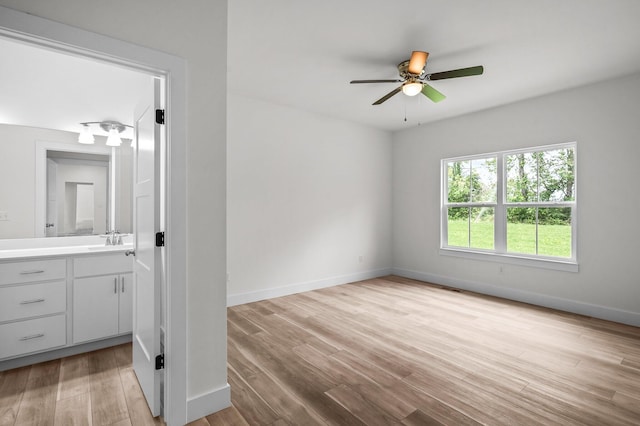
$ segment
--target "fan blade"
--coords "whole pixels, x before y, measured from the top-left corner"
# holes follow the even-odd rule
[[[410,74],[420,75],[425,67],[428,56],[428,52],[417,51],[413,51],[410,60],[407,70]]]
[[[402,90],[402,86],[400,86],[387,94],[378,100],[373,103],[372,105],[377,105],[381,104],[390,98],[398,93]]]
[[[371,83],[386,83],[397,82],[401,82],[404,80],[393,79],[395,80],[354,80],[350,81],[350,84]]]
[[[426,83],[423,83],[423,87],[421,93],[435,103],[437,103],[447,98],[446,97],[446,96],[431,86]]]
[[[483,74],[483,66],[476,66],[472,67],[441,72],[426,75],[426,79],[431,81],[436,80],[455,78],[462,77],[470,76],[479,75]]]

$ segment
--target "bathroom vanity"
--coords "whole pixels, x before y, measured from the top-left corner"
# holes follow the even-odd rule
[[[1,202],[0,209],[0,371],[11,368],[130,341],[132,328],[133,274],[133,258],[125,256],[125,251],[132,249],[132,232],[133,228],[132,195],[133,149],[129,143],[118,147],[108,147],[101,143],[90,145],[79,145],[77,133],[4,124],[0,124],[0,136],[3,141],[0,159]],[[114,240],[116,229],[123,232]]]
[[[125,251],[132,248],[131,243],[117,246],[89,245],[0,250],[0,371],[24,365],[131,341],[133,290],[132,258],[125,255]]]

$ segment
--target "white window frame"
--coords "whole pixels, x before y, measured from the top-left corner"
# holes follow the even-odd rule
[[[573,272],[578,272],[577,249],[577,190],[578,186],[577,171],[577,142],[564,143],[540,146],[441,159],[441,198],[440,255],[452,256],[503,263]],[[514,203],[506,202],[506,183],[507,179],[504,161],[507,156],[517,154],[564,149],[573,148],[574,156],[574,200],[557,202],[534,202]],[[520,206],[529,207],[571,207],[571,251],[572,257],[569,258],[507,252],[506,242],[507,230],[507,208]],[[496,202],[488,202],[448,203],[448,163],[454,162],[478,160],[479,159],[496,158],[497,177],[496,188],[497,193]],[[494,208],[494,250],[467,247],[449,246],[447,242],[448,236],[448,211],[449,207],[489,207]]]

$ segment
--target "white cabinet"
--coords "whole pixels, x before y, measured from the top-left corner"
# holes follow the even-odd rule
[[[0,264],[0,359],[18,356],[50,349],[66,345],[66,312],[67,308],[66,275],[66,259],[48,259],[35,261],[13,261]]]
[[[132,311],[133,287],[132,260],[121,253],[116,254],[75,258],[73,262],[74,271],[73,288],[73,343],[75,344],[132,332]]]

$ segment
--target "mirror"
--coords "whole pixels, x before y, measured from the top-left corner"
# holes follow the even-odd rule
[[[109,200],[108,191],[110,155],[105,155],[47,150],[46,195],[47,193],[45,233],[46,237],[61,236],[96,235],[103,234],[110,230]]]
[[[96,145],[82,145],[78,143],[78,133],[14,125],[0,124],[0,239],[19,239],[49,237],[98,235],[115,228],[123,233],[131,233],[132,159],[133,151],[126,138],[120,147],[105,147],[106,137],[96,136]]]

